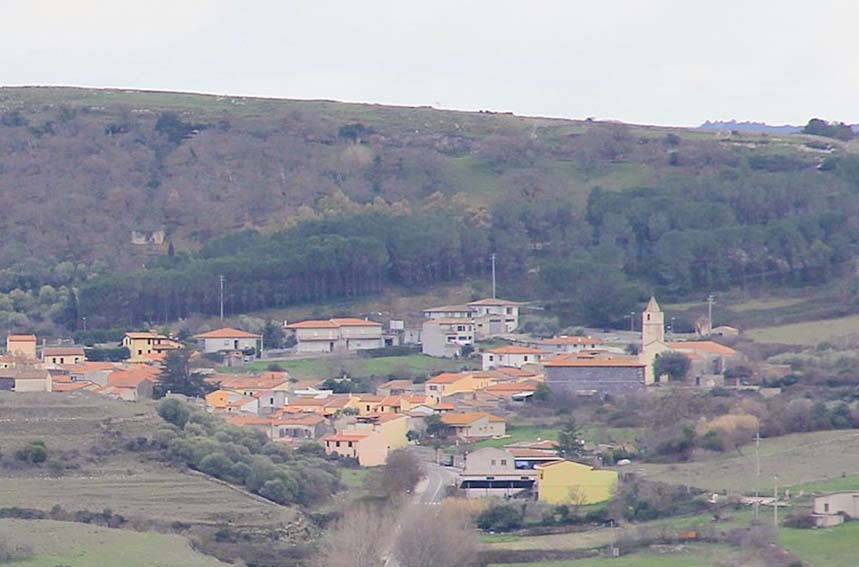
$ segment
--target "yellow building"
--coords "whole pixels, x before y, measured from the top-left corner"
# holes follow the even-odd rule
[[[26,358],[28,360],[37,360],[36,352],[37,346],[37,339],[35,335],[8,335],[6,339],[6,353],[13,356]]]
[[[181,348],[182,344],[166,336],[151,332],[127,332],[123,338],[122,345],[130,350],[130,362],[148,362],[152,354],[160,354],[165,351]]]
[[[544,502],[555,505],[560,504],[592,504],[602,502],[611,498],[614,492],[618,476],[617,471],[605,470],[597,470],[590,466],[569,461],[556,461],[534,467],[538,470],[537,484],[538,500]]]
[[[401,414],[380,413],[358,417],[358,422],[354,427],[355,430],[362,431],[373,431],[381,434],[385,440],[388,450],[393,450],[402,448],[408,445],[409,417]]]
[[[425,384],[425,395],[437,404],[443,397],[459,393],[468,392],[475,392],[484,389],[495,382],[489,374],[477,372],[463,372],[459,373],[443,373],[429,379]]]
[[[348,431],[326,436],[321,439],[327,454],[333,454],[354,459],[362,466],[371,467],[385,464],[388,452],[386,441],[382,434],[370,431]]]

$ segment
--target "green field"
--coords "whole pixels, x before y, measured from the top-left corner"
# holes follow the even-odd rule
[[[433,375],[442,372],[479,368],[477,360],[460,360],[432,357],[420,354],[371,358],[355,356],[328,356],[288,360],[262,360],[240,367],[243,372],[257,372],[265,370],[271,365],[275,363],[299,379],[316,379],[323,380],[327,378],[341,376],[345,373],[352,377],[359,378],[374,376],[383,377],[388,376],[409,377]],[[236,369],[223,368],[226,373]]]
[[[474,444],[472,448],[495,447],[501,447],[516,442],[528,441],[553,440],[557,439],[559,429],[555,426],[545,426],[512,424],[507,426],[507,435],[502,438],[483,440]],[[616,428],[586,425],[579,428],[579,436],[588,443],[620,443],[633,441],[639,431],[633,428]]]
[[[745,331],[745,336],[759,342],[789,344],[809,346],[815,346],[821,342],[834,340],[859,333],[859,314],[840,318],[793,323],[752,329]]]
[[[26,546],[32,550],[32,556],[24,560],[3,562],[4,565],[20,567],[176,567],[214,567],[228,565],[213,558],[194,551],[185,538],[149,532],[145,533],[100,527],[86,524],[45,520],[36,521],[0,519],[0,537],[7,545]]]
[[[853,521],[831,528],[812,530],[804,530],[784,528],[779,531],[779,545],[798,556],[809,565],[815,567],[844,567],[859,564],[859,522]]]
[[[649,551],[638,552],[617,558],[593,558],[570,561],[555,561],[528,563],[500,564],[494,564],[494,567],[722,567],[726,565],[739,564],[734,562],[742,559],[740,552],[728,546],[720,545],[693,544],[685,546],[684,550],[679,552],[662,554]],[[749,567],[757,564],[743,561],[742,565]]]
[[[50,458],[61,451],[74,454],[70,458],[79,468],[69,469],[59,478],[52,477],[44,466],[20,470],[0,468],[0,507],[16,506],[49,510],[58,504],[68,511],[84,510],[101,511],[107,508],[128,518],[150,519],[169,523],[175,520],[191,523],[212,524],[227,521],[242,525],[267,525],[289,522],[295,519],[296,511],[248,494],[200,474],[186,473],[116,446],[114,434],[118,433],[128,437],[151,434],[164,424],[155,413],[153,404],[124,402],[89,393],[57,394],[0,392],[0,422],[3,428],[0,445],[4,453],[13,452],[20,446],[34,440],[44,440]]]
[[[762,440],[760,449],[761,471],[761,492],[772,491],[773,479],[777,474],[780,486],[794,486],[817,481],[836,481],[859,470],[859,432],[851,430],[840,430],[795,434]],[[750,493],[754,491],[755,479],[755,452],[753,447],[745,446],[741,453],[735,452],[704,461],[672,464],[633,464],[628,470],[642,474],[645,478],[677,484],[686,484],[715,492],[726,490],[732,493]]]

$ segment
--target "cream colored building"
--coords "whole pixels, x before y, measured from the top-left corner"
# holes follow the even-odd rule
[[[7,335],[6,342],[6,353],[13,356],[22,357],[33,361],[37,360],[37,339],[35,335]]]
[[[285,325],[286,329],[294,332],[297,343],[295,351],[303,353],[323,353],[356,351],[381,348],[385,347],[382,324],[367,319],[351,318],[334,318],[327,320],[311,320]]]
[[[123,346],[129,349],[131,362],[145,362],[151,360],[153,355],[160,355],[169,350],[173,350],[181,348],[181,343],[164,335],[148,331],[144,332],[129,332],[125,334],[122,343]]]
[[[472,319],[458,318],[435,318],[424,321],[422,328],[422,353],[429,356],[453,358],[461,355],[463,347],[473,345],[475,338],[475,324]]]
[[[540,349],[529,347],[512,345],[490,349],[481,353],[482,361],[482,369],[485,371],[500,367],[506,367],[521,368],[527,365],[535,364],[539,364],[546,353]]]

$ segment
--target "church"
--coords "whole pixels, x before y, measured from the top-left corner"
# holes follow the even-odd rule
[[[642,315],[641,345],[639,359],[644,366],[644,375],[645,385],[650,385],[661,381],[654,371],[654,363],[657,357],[663,353],[672,352],[683,354],[690,360],[690,370],[687,379],[697,386],[709,386],[724,385],[724,371],[742,362],[742,354],[726,345],[707,340],[681,341],[665,341],[664,315],[655,298],[651,297]]]

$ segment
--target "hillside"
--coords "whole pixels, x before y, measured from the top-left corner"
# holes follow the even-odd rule
[[[850,219],[821,220],[821,214],[843,214],[857,184],[848,159],[854,148],[839,141],[797,135],[733,134],[604,123],[321,101],[293,101],[131,91],[36,87],[0,89],[0,195],[6,205],[0,228],[6,237],[0,247],[0,324],[16,329],[39,329],[56,322],[72,330],[85,315],[94,327],[169,320],[215,309],[212,280],[219,272],[233,274],[227,309],[233,312],[377,292],[386,284],[427,285],[485,273],[489,252],[499,252],[499,269],[508,282],[506,292],[524,297],[553,286],[532,279],[544,255],[596,254],[639,286],[681,295],[698,288],[743,284],[750,274],[776,273],[766,284],[784,283],[785,275],[801,273],[802,284],[823,276],[810,270],[835,272],[851,254],[831,253]],[[678,256],[684,267],[660,257],[659,247],[676,246],[677,232],[767,226],[800,218],[817,226],[796,236],[760,236],[762,250],[725,251],[719,266],[702,266],[699,258],[713,255],[703,247]],[[340,272],[320,275],[319,259],[332,250],[331,234],[341,239],[329,259]],[[594,315],[571,309],[577,319],[605,323],[622,311]],[[68,305],[71,288],[84,290],[80,305]],[[259,282],[261,261],[276,283]],[[98,278],[97,274],[131,274],[129,281]],[[405,236],[426,237],[427,254]],[[632,189],[631,198],[614,202],[612,192]],[[153,283],[131,270],[156,266],[162,271],[147,270]],[[239,231],[256,236],[217,240]],[[789,249],[771,239],[792,240]],[[87,280],[96,282],[86,295]],[[342,267],[347,257],[356,266]]]

